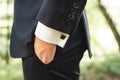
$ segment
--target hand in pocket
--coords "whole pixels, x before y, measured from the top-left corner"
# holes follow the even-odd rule
[[[56,45],[54,44],[48,43],[36,37],[35,36],[34,46],[34,50],[36,55],[44,64],[48,64],[53,61],[55,55],[56,49]]]

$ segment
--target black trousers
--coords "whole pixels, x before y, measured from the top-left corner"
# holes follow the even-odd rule
[[[31,57],[22,58],[23,66],[23,71],[25,80],[79,80],[80,73],[80,69],[79,64],[83,56],[83,54],[86,49],[84,40],[83,36],[84,36],[80,28],[78,28],[74,36],[71,36],[66,44],[64,48],[61,48],[57,46],[56,52],[54,60],[50,63],[46,65],[41,62],[37,57],[36,55],[30,56]]]

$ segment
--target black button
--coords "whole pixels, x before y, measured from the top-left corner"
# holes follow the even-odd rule
[[[71,13],[71,14],[68,15],[69,19],[71,19],[71,20],[75,18],[75,15]]]
[[[61,35],[60,39],[64,39],[63,40],[67,37],[65,35]]]
[[[72,7],[71,11],[73,14],[77,14],[77,10],[73,8]]]
[[[73,3],[73,7],[76,9],[80,8],[79,7],[79,5],[76,1],[76,3]]]

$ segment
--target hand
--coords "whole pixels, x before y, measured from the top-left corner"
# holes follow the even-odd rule
[[[35,37],[34,46],[34,50],[36,55],[44,64],[48,64],[53,61],[55,55],[56,49],[56,45],[54,44],[48,43],[42,40],[37,37]]]

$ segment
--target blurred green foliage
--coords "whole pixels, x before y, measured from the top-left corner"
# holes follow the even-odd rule
[[[81,75],[81,79],[84,80],[120,80],[120,64],[119,63],[120,59],[120,55],[114,54],[115,55],[110,56],[112,55],[108,56],[107,55],[105,60],[101,62],[102,61],[93,61],[92,63],[86,64],[82,63],[82,65],[81,70],[82,68],[81,72],[82,70]]]
[[[23,80],[22,68],[20,60],[12,60],[11,59],[10,64],[6,64],[6,62],[4,60],[0,59],[0,80]]]
[[[120,77],[120,61],[119,63],[120,59],[120,55],[115,55],[115,53],[112,57],[106,58],[108,59],[104,62],[103,63],[103,71],[108,74],[112,76],[116,76]],[[105,67],[104,68],[104,66],[105,66]]]

